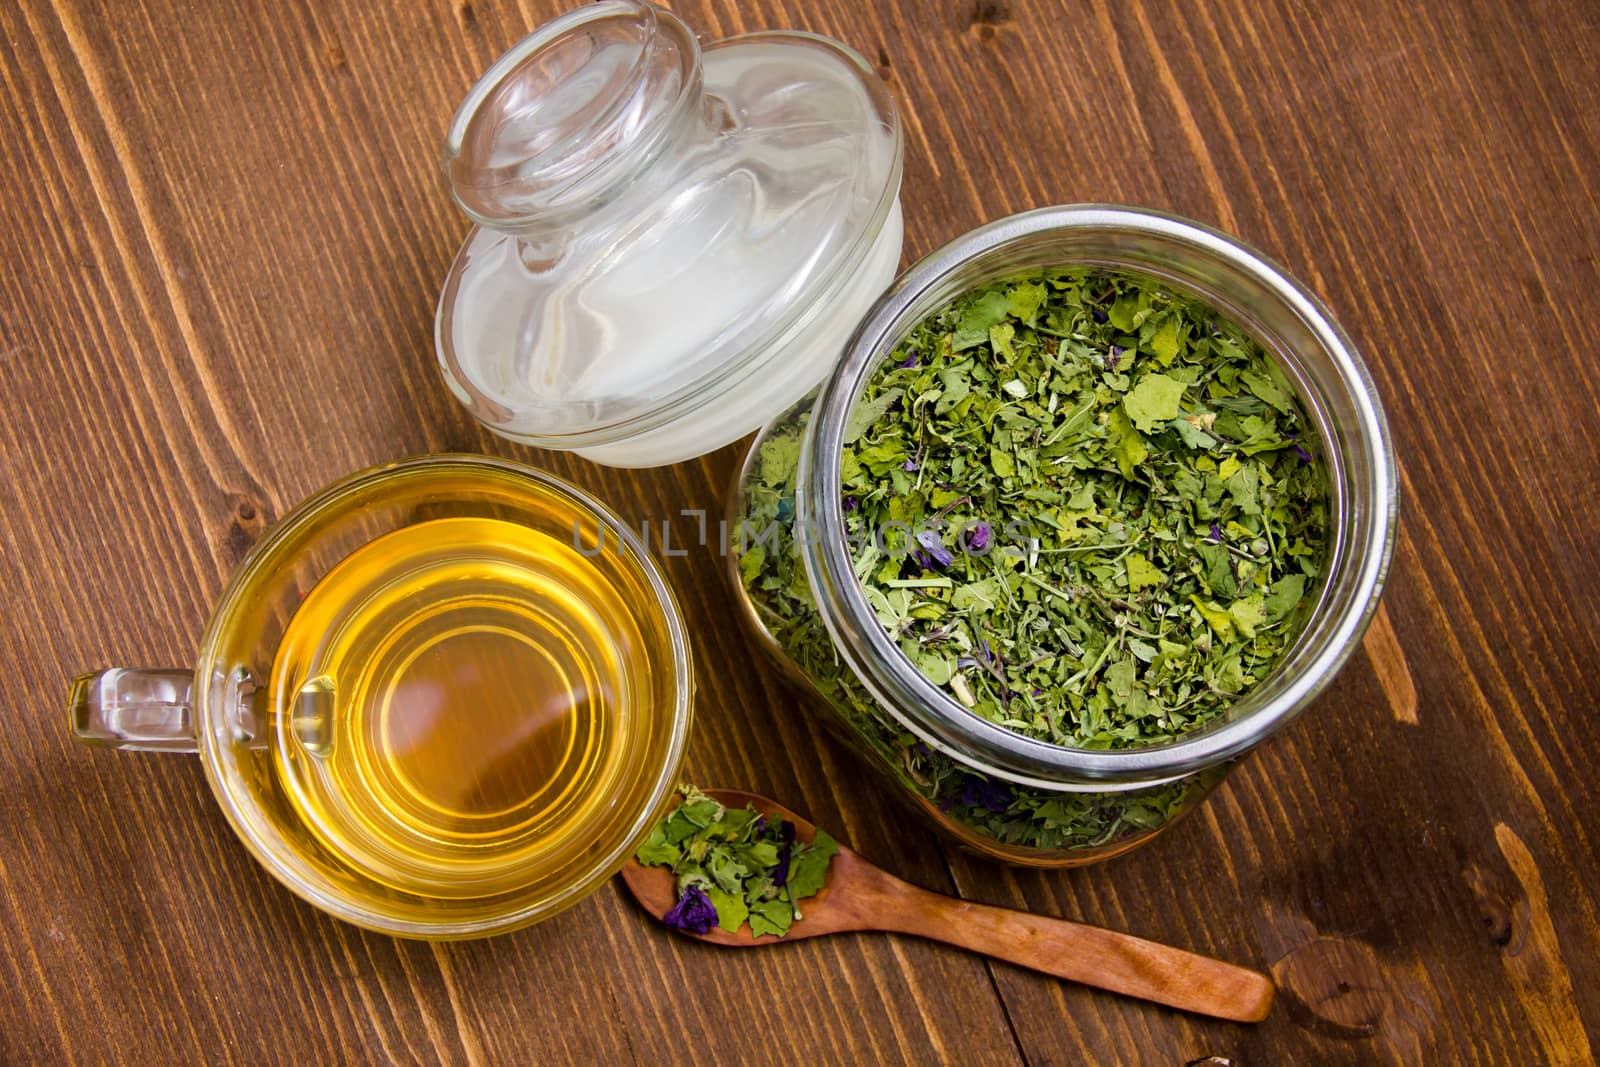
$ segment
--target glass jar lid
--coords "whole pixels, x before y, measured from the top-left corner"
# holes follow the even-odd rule
[[[804,33],[761,33],[701,46],[680,18],[640,0],[606,0],[566,15],[532,34],[495,63],[467,96],[448,133],[446,167],[455,200],[477,226],[464,243],[442,293],[436,327],[438,353],[448,385],[476,417],[503,436],[624,466],[654,465],[696,456],[744,436],[811,389],[832,369],[861,316],[893,277],[900,255],[901,125],[887,89],[860,57],[838,42]]]

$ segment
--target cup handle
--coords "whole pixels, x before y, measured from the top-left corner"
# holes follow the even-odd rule
[[[68,711],[71,731],[80,741],[89,745],[141,751],[197,752],[192,701],[193,672],[188,670],[161,670],[113,668],[77,677],[71,688]]]

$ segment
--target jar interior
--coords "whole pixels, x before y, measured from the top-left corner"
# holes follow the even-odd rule
[[[998,777],[1045,786],[1071,780],[1134,782],[1195,771],[1240,753],[1289,720],[1324,687],[1365,630],[1388,561],[1395,514],[1393,460],[1370,379],[1343,336],[1317,303],[1272,265],[1220,234],[1164,216],[1119,208],[1056,208],[1019,216],[969,234],[915,266],[861,328],[849,361],[822,391],[801,458],[800,511],[817,536],[806,545],[807,568],[841,652],[880,699],[930,744],[961,752]],[[915,326],[952,300],[979,287],[1039,270],[1098,268],[1151,278],[1229,318],[1265,348],[1292,385],[1319,440],[1328,478],[1329,533],[1326,559],[1308,619],[1273,671],[1217,718],[1171,741],[1113,752],[1074,749],[1015,734],[974,715],[925,678],[877,624],[852,567],[839,516],[841,432],[865,385]]]

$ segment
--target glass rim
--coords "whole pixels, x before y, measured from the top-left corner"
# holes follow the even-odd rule
[[[687,627],[670,585],[653,556],[613,511],[591,495],[558,476],[515,461],[471,453],[441,453],[410,458],[361,469],[325,487],[292,508],[245,557],[214,606],[197,656],[194,697],[196,744],[211,790],[234,832],[257,862],[292,893],[339,919],[383,934],[437,940],[473,938],[520,928],[554,915],[589,895],[620,868],[637,841],[657,819],[675,789],[692,722],[693,670]],[[238,598],[258,574],[285,562],[277,558],[281,546],[343,501],[387,479],[412,471],[452,467],[495,471],[529,481],[589,511],[618,540],[649,585],[669,638],[675,674],[671,737],[645,804],[614,847],[587,865],[566,889],[546,899],[491,918],[427,920],[399,919],[378,910],[361,907],[288,866],[272,841],[261,835],[246,811],[260,806],[233,788],[221,769],[219,732],[212,721],[223,710],[212,706],[209,673],[213,670],[233,619],[240,609]]]
[[[1330,683],[1361,638],[1376,609],[1391,559],[1398,518],[1398,469],[1386,420],[1371,377],[1352,344],[1319,300],[1272,260],[1223,232],[1167,212],[1110,204],[1077,204],[1048,207],[1006,217],[964,234],[915,263],[865,316],[840,365],[822,386],[800,450],[795,511],[799,528],[817,534],[800,538],[802,558],[825,625],[843,659],[882,706],[919,739],[974,769],[1019,784],[1055,790],[1088,782],[1101,789],[1155,785],[1191,774],[1245,753],[1289,722]],[[868,378],[917,323],[910,317],[920,301],[967,265],[1024,239],[1093,230],[1167,240],[1215,257],[1259,285],[1308,329],[1337,371],[1337,384],[1356,411],[1355,436],[1367,444],[1367,491],[1361,555],[1338,558],[1333,549],[1318,601],[1327,595],[1336,573],[1354,589],[1319,633],[1313,654],[1273,697],[1247,713],[1159,745],[1113,750],[1077,749],[1027,737],[974,714],[925,677],[880,626],[854,571],[842,509],[825,503],[842,499],[841,455],[846,420]],[[1329,445],[1330,470],[1352,462]],[[1139,267],[1082,262],[1139,273]]]

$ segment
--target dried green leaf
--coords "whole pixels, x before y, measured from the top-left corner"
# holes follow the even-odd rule
[[[1300,603],[1304,596],[1306,579],[1304,574],[1297,573],[1286,576],[1271,584],[1269,595],[1265,598],[1265,606],[1268,617],[1275,621],[1287,618]]]
[[[1128,416],[1142,433],[1153,433],[1163,424],[1177,417],[1185,387],[1184,383],[1160,373],[1148,373],[1143,375],[1124,401]]]
[[[718,888],[714,887],[706,891],[717,913],[719,927],[729,933],[736,933],[746,921],[750,910],[743,895],[725,892]]]
[[[1170,366],[1181,350],[1178,336],[1179,326],[1179,318],[1175,315],[1167,315],[1148,342],[1148,349],[1159,361],[1163,367]]]
[[[844,437],[846,443],[850,444],[859,440],[869,427],[883,418],[891,406],[903,396],[904,389],[895,388],[883,392],[869,399],[863,399],[856,404],[847,420]]]
[[[1143,437],[1133,426],[1126,411],[1119,407],[1110,413],[1107,425],[1115,444],[1113,455],[1123,478],[1133,480],[1136,469],[1143,464],[1149,453],[1148,447]]]
[[[1160,586],[1164,581],[1164,576],[1160,570],[1142,556],[1132,555],[1125,559],[1128,589],[1132,591]]]
[[[752,935],[757,937],[769,935],[781,938],[786,935],[794,919],[793,907],[788,901],[776,899],[758,902],[750,907],[748,917]]]

